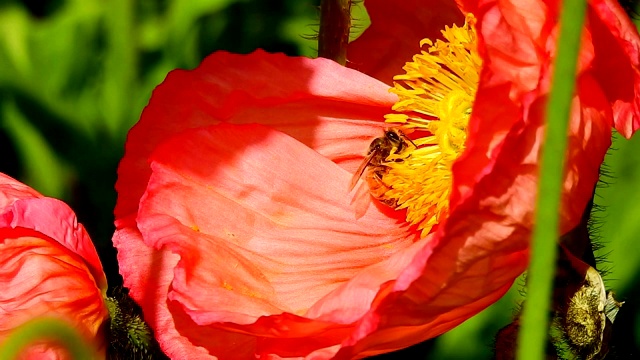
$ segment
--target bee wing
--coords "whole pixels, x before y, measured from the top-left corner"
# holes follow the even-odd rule
[[[357,183],[362,176],[365,170],[370,163],[372,159],[375,155],[377,151],[373,151],[367,155],[354,174],[351,180],[349,188],[349,192],[351,192],[354,188]]]

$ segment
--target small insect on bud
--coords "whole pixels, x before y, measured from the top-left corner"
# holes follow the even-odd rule
[[[585,281],[570,299],[566,314],[563,320],[563,326],[568,344],[577,355],[586,360],[603,358],[609,350],[608,343],[606,327],[611,326],[622,303],[616,301],[611,292],[607,293],[601,276],[593,267],[589,267],[586,273]]]

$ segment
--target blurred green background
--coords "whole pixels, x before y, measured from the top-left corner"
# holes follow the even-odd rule
[[[195,68],[205,56],[218,49],[245,54],[257,48],[294,55],[314,56],[317,48],[313,36],[317,30],[319,1],[285,0],[136,0],[0,0],[0,171],[19,179],[46,195],[62,199],[70,204],[95,241],[111,285],[121,284],[111,243],[117,164],[123,153],[123,146],[127,131],[137,120],[152,91],[173,68]],[[640,232],[640,135],[629,141],[617,137],[606,161],[608,174],[594,201],[604,209],[596,212],[599,224],[597,233],[604,245],[599,255],[606,255],[607,284],[625,303],[619,314],[614,331],[614,345],[617,359],[640,358],[640,270],[640,248],[634,241]],[[378,358],[491,359],[493,337],[498,329],[510,322],[518,296],[518,281],[507,296],[477,316],[441,337],[399,352]],[[359,30],[364,28],[366,14],[359,13]]]

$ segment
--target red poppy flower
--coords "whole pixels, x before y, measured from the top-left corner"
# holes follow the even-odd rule
[[[368,0],[372,26],[349,50],[352,65],[390,84],[389,74],[401,74],[401,65],[410,60],[390,95],[389,86],[367,75],[323,59],[294,58],[257,51],[246,56],[217,51],[193,71],[173,71],[155,91],[138,124],[130,131],[119,171],[115,242],[125,285],[140,304],[164,351],[173,358],[349,358],[369,356],[402,348],[446,332],[501,297],[527,265],[528,245],[533,221],[539,153],[557,29],[557,3],[530,1],[463,3],[467,17],[451,2],[391,2]],[[562,213],[563,231],[576,225],[597,180],[599,166],[609,145],[612,125],[628,137],[640,124],[637,104],[639,35],[617,4],[606,1],[591,1],[571,126]],[[384,116],[412,131],[411,140],[381,139],[398,142],[366,168],[364,177],[382,187],[377,200],[362,195],[363,182],[354,196],[348,186],[372,140],[384,134]],[[411,59],[422,43],[424,52]]]
[[[104,300],[107,287],[106,278],[96,251],[84,227],[78,223],[75,214],[67,205],[56,199],[44,197],[29,187],[5,175],[0,173],[0,275],[3,291],[0,297],[0,342],[15,328],[28,321],[41,316],[54,316],[66,321],[104,354],[106,344],[102,326],[108,316]],[[66,351],[55,344],[45,342],[29,347],[24,358],[43,359],[54,359],[65,358]]]

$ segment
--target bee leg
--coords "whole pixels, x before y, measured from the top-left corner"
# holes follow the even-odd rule
[[[396,208],[397,206],[397,201],[394,199],[384,199],[380,198],[382,199],[378,199],[379,201],[388,206],[392,208]]]
[[[371,195],[387,206],[395,208],[397,205],[396,199],[385,198],[385,193],[391,188],[385,184],[382,179],[386,169],[378,169],[374,171],[371,180],[374,184],[369,185]]]

